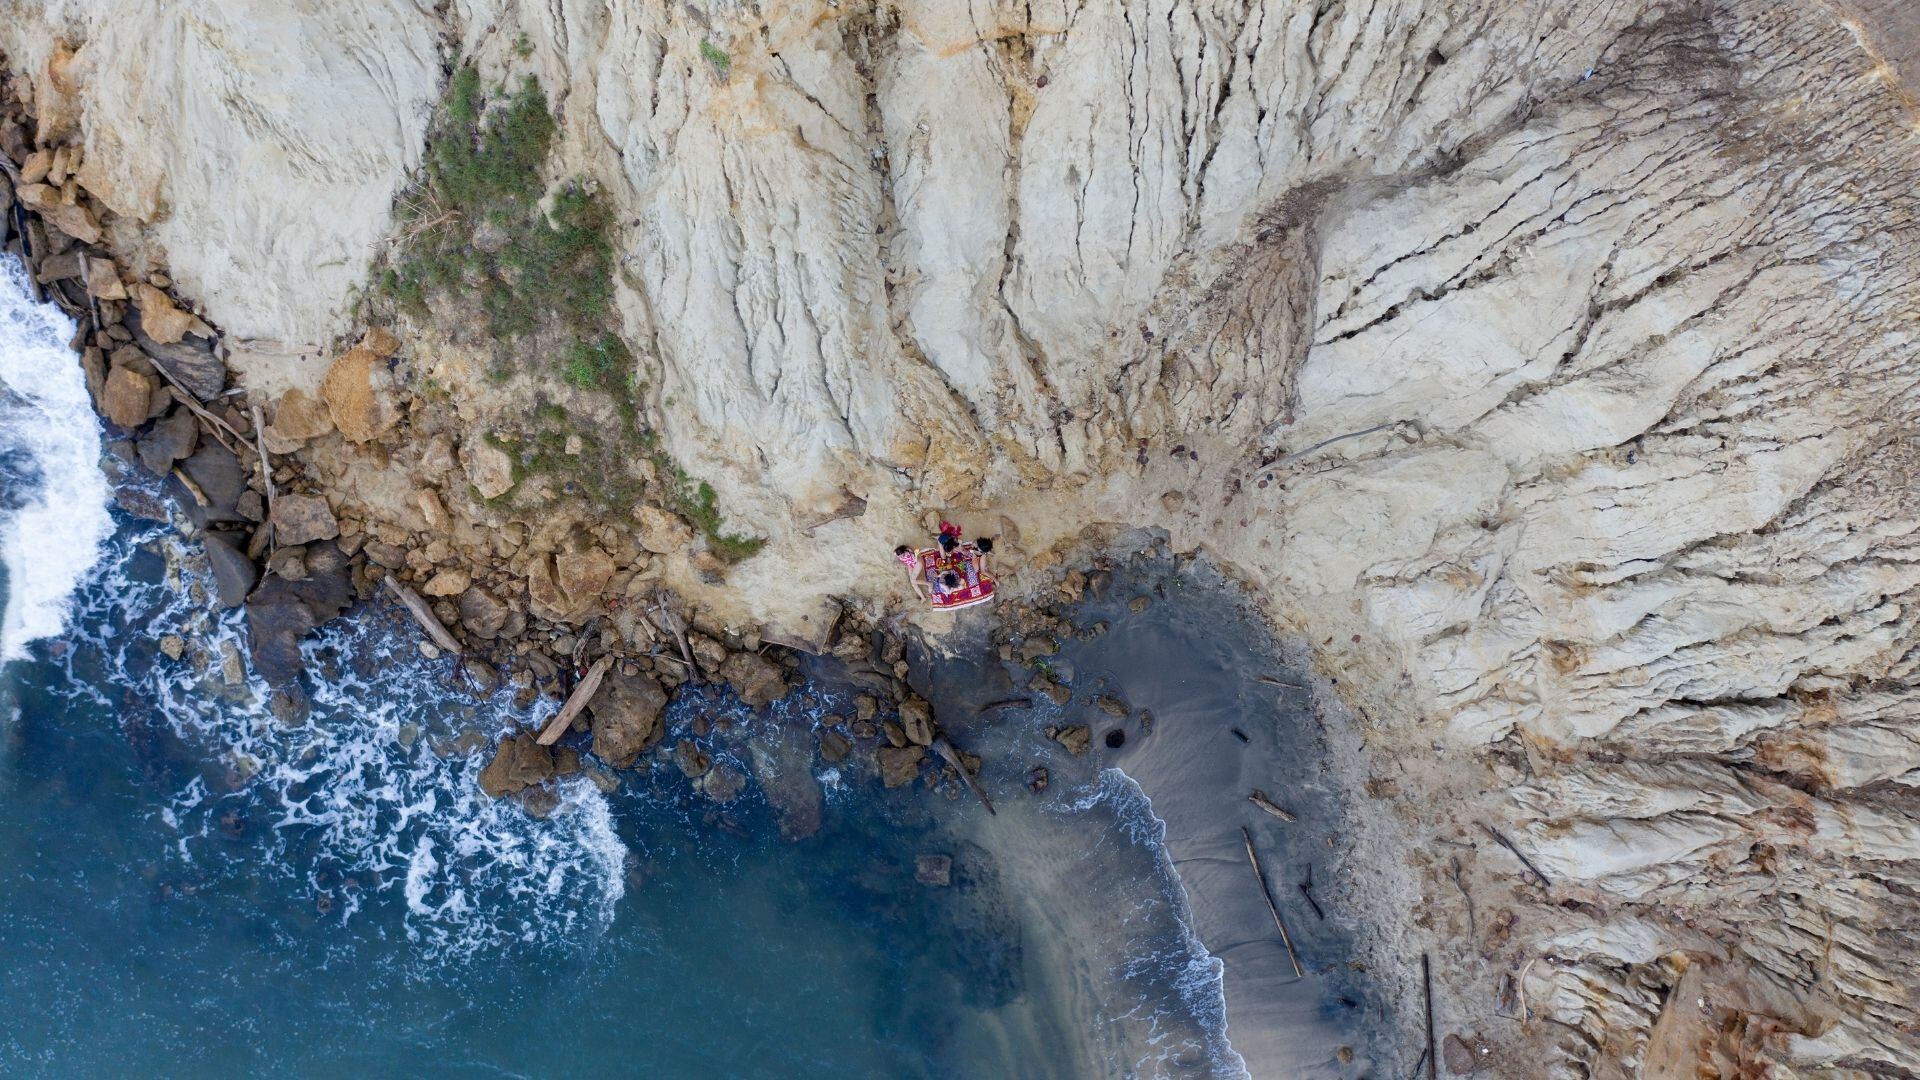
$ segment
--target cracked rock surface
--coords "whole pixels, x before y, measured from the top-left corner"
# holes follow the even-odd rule
[[[342,313],[422,138],[443,33],[493,71],[532,69],[563,109],[557,172],[590,173],[619,204],[625,335],[659,384],[667,443],[769,547],[735,571],[729,601],[771,624],[787,616],[753,586],[806,572],[824,594],[882,596],[899,585],[884,553],[932,507],[1014,525],[1034,553],[1104,522],[1162,526],[1251,580],[1358,709],[1421,897],[1382,931],[1400,950],[1435,953],[1442,1031],[1477,1032],[1493,1049],[1482,1075],[1920,1075],[1920,801],[1917,350],[1920,304],[1920,22],[1902,2],[1466,0],[905,0],[901,2],[549,5],[463,0],[441,15],[399,0],[350,0],[300,20],[230,1],[182,9],[15,1],[0,42],[58,119],[82,133],[103,201],[140,219],[210,316],[238,336],[313,341],[350,333]],[[865,515],[800,531],[851,494]],[[326,357],[274,376],[315,387]],[[1545,884],[1489,838],[1493,829],[1527,856]]]

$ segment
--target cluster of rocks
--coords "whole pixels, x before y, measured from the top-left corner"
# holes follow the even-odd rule
[[[1076,701],[1073,671],[1054,662],[1063,640],[1092,640],[1105,634],[1110,626],[1103,620],[1074,621],[1068,610],[1086,599],[1104,599],[1114,586],[1112,570],[1103,562],[1086,569],[1070,568],[1033,601],[1013,600],[1001,606],[1002,619],[992,638],[1000,660],[1031,672],[1024,686],[1032,694],[1064,707]],[[1150,710],[1136,709],[1114,692],[1089,692],[1080,696],[1080,703],[1110,720],[1100,739],[1111,750],[1126,744],[1129,722],[1140,734],[1152,734],[1154,719]],[[1048,725],[1041,733],[1076,757],[1085,755],[1095,741],[1091,723]],[[1049,784],[1049,771],[1037,765],[1029,773],[1029,787],[1037,793]],[[1139,595],[1129,600],[1129,612],[1141,614],[1153,603],[1151,596]]]
[[[145,265],[140,222],[121,219],[89,190],[83,148],[35,142],[30,80],[13,80],[0,98],[0,244],[25,260],[39,294],[77,320],[74,347],[117,456],[163,483],[204,552],[220,607],[245,606],[254,669],[276,690],[275,711],[291,719],[303,714],[299,639],[393,576],[419,592],[459,646],[469,685],[485,694],[511,679],[523,707],[541,693],[561,694],[564,674],[603,654],[623,657],[606,693],[617,696],[643,678],[669,690],[699,672],[731,679],[748,701],[765,702],[781,693],[780,667],[727,657],[760,644],[686,617],[661,587],[658,558],[686,552],[709,577],[724,572],[685,520],[659,506],[637,505],[631,527],[617,527],[562,511],[512,518],[484,507],[520,485],[513,459],[488,432],[465,430],[406,390],[402,341],[374,327],[332,361],[314,393],[297,388],[248,405],[232,387],[219,331],[169,292],[174,283],[161,267]],[[401,506],[349,495],[367,465],[408,475],[415,486]],[[132,485],[119,494],[127,508],[162,521],[173,515]],[[663,647],[677,657],[654,663]]]
[[[76,320],[73,342],[97,410],[109,426],[113,454],[164,484],[203,546],[221,607],[245,606],[254,667],[277,691],[275,710],[289,716],[301,711],[299,638],[344,610],[354,595],[347,552],[332,542],[339,531],[325,500],[293,491],[297,470],[262,453],[252,417],[231,395],[217,331],[168,292],[172,284],[162,269],[126,266],[106,245],[119,222],[86,190],[84,154],[78,145],[34,145],[23,103],[9,97],[0,116],[0,243],[26,263],[36,291]],[[125,488],[121,500],[133,512],[164,518],[165,510]]]
[[[565,743],[543,746],[529,730],[500,740],[480,780],[489,795],[516,797],[536,813],[554,805],[553,779],[584,772],[606,786],[617,782],[611,771],[669,763],[722,803],[737,795],[746,778],[689,739],[667,744],[663,716],[673,691],[690,681],[726,682],[748,706],[784,698],[796,659],[787,649],[689,612],[662,584],[660,559],[683,555],[710,580],[725,572],[685,519],[657,505],[636,504],[629,527],[562,510],[524,515],[504,512],[498,503],[526,483],[504,442],[408,392],[404,343],[374,327],[333,359],[318,387],[251,402],[232,386],[218,329],[178,297],[163,266],[136,265],[141,222],[121,219],[89,190],[81,145],[39,145],[21,82],[0,105],[0,243],[26,260],[36,287],[80,325],[73,342],[117,457],[161,483],[181,512],[175,516],[133,486],[122,486],[122,504],[151,518],[179,520],[202,547],[219,607],[244,607],[253,669],[274,689],[273,711],[290,721],[305,716],[300,639],[393,578],[418,594],[457,648],[467,687],[484,695],[509,685],[522,708],[544,695],[559,700],[595,659],[614,661]],[[907,687],[903,642],[849,614],[825,643],[871,691],[855,696],[852,716],[829,716],[815,731],[817,754],[831,766],[865,762],[884,786],[904,787],[921,778],[954,794],[959,767],[976,773],[980,762],[940,737],[930,704]],[[413,488],[397,507],[373,498],[345,498],[366,464],[411,478]],[[170,633],[161,651],[177,660],[189,646]]]
[[[696,614],[684,634],[694,671],[667,654],[626,657],[611,668],[558,746],[541,746],[533,729],[515,732],[500,740],[480,779],[490,796],[516,798],[533,813],[545,812],[558,798],[550,781],[584,773],[607,788],[618,783],[618,771],[663,769],[677,772],[717,804],[732,802],[748,780],[738,767],[716,757],[715,738],[729,734],[729,721],[693,716],[674,739],[664,720],[673,691],[691,681],[724,682],[745,705],[758,707],[782,700],[792,692],[791,674],[800,664],[793,650],[712,626]],[[865,769],[886,788],[904,787],[924,778],[928,787],[958,798],[961,767],[976,776],[980,758],[956,749],[940,732],[930,704],[906,685],[905,643],[853,613],[844,613],[829,638],[829,651],[856,683],[869,689],[852,695],[850,715],[827,714],[792,738],[786,729],[756,735],[747,750],[769,799],[781,811],[782,833],[794,839],[817,830],[822,796],[811,772],[813,755],[828,767]],[[589,662],[602,647],[597,642],[578,655]],[[820,703],[810,697],[799,702],[804,713]]]

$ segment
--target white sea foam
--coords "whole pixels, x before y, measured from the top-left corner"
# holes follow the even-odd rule
[[[27,643],[64,633],[71,593],[98,559],[113,526],[107,509],[109,490],[99,468],[100,426],[94,415],[81,367],[67,345],[75,326],[55,308],[31,302],[24,267],[13,257],[0,256],[0,560],[6,571],[5,612],[0,618],[0,663],[24,658]]]
[[[185,780],[158,817],[176,831],[175,857],[205,873],[284,879],[305,887],[340,921],[373,919],[378,933],[396,932],[417,946],[415,973],[428,977],[445,965],[516,943],[567,945],[605,930],[624,891],[626,855],[605,796],[584,779],[563,784],[559,805],[544,822],[481,792],[477,780],[485,757],[448,744],[453,729],[504,728],[513,711],[505,697],[467,706],[446,683],[447,667],[422,659],[410,638],[364,611],[333,623],[305,643],[313,684],[312,716],[305,724],[288,725],[267,710],[268,688],[251,675],[239,688],[222,685],[220,649],[244,647],[240,612],[214,617],[192,595],[207,582],[198,562],[166,528],[113,539],[110,555],[80,591],[74,663],[103,663],[113,684],[136,691],[196,760],[227,763],[226,780]],[[158,550],[182,567],[170,584],[135,582],[126,571],[138,546]],[[193,642],[184,662],[155,659],[150,642],[162,632],[181,632]],[[72,678],[65,691],[113,707],[88,678]],[[238,828],[255,840],[237,847],[222,836]]]
[[[1166,822],[1154,813],[1150,798],[1135,780],[1117,768],[1104,768],[1087,786],[1073,791],[1056,812],[1080,815],[1101,807],[1116,817],[1117,831],[1098,834],[1093,846],[1121,840],[1154,854],[1159,902],[1172,911],[1181,931],[1173,940],[1141,940],[1139,950],[1128,953],[1113,973],[1124,983],[1154,987],[1169,977],[1187,1015],[1198,1021],[1207,1034],[1206,1055],[1214,1077],[1249,1077],[1245,1061],[1227,1040],[1224,964],[1205,947],[1194,928],[1189,898],[1165,844]],[[1160,1056],[1134,1064],[1135,1075],[1161,1075],[1181,1046],[1160,1031],[1162,1004],[1148,997],[1124,1017],[1148,1022],[1154,1033],[1147,1041],[1156,1047]],[[1144,902],[1138,910],[1121,914],[1123,924],[1147,913],[1151,905]]]

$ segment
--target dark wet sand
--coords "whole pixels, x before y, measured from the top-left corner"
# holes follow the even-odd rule
[[[1347,965],[1358,904],[1343,894],[1336,867],[1342,810],[1303,671],[1285,666],[1261,621],[1208,564],[1161,556],[1117,565],[1112,587],[1069,610],[1075,627],[1107,622],[1107,632],[1085,640],[1064,640],[1052,666],[1070,679],[1075,698],[1063,707],[1023,688],[1030,673],[1016,664],[967,659],[992,653],[979,632],[933,669],[929,696],[958,743],[986,758],[983,780],[1002,805],[999,817],[983,820],[982,843],[1006,852],[1019,887],[1071,906],[1046,858],[1022,861],[1012,854],[1028,831],[1017,823],[1020,804],[1084,798],[1100,784],[1102,771],[1116,767],[1138,784],[1165,825],[1165,847],[1184,889],[1185,913],[1204,948],[1223,964],[1227,1037],[1254,1077],[1358,1077],[1368,1074],[1367,989]],[[1249,829],[1306,975],[1297,978],[1246,855],[1241,826]],[[1093,746],[1079,759],[1043,737],[1044,726],[1081,723],[1092,726]],[[1052,770],[1050,791],[1036,799],[1023,788],[1028,770],[1037,763]],[[1257,787],[1297,817],[1284,824],[1246,800]],[[1031,697],[1035,705],[979,716],[978,706],[1008,696]],[[1132,706],[1126,719],[1109,716],[1095,704],[1108,693]],[[1326,919],[1317,918],[1298,886],[1310,876]],[[1126,734],[1123,746],[1110,749],[1105,737],[1117,728]],[[1186,1071],[1198,1062],[1169,1062],[1161,1074]],[[1151,598],[1144,612],[1130,610],[1139,595]],[[1341,1047],[1352,1048],[1353,1060],[1341,1062]],[[1261,676],[1298,686],[1275,686]]]

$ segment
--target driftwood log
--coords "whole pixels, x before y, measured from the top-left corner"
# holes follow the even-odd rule
[[[1246,826],[1241,826],[1246,852],[1259,884],[1264,899],[1288,953],[1296,978],[1304,978],[1304,972],[1288,930],[1278,910],[1253,843],[1250,832]]]
[[[937,753],[954,768],[962,781],[983,804],[990,816],[996,815],[993,805],[985,792],[972,777],[958,753],[944,734],[935,737],[933,746]]]
[[[1261,789],[1255,789],[1249,794],[1248,799],[1254,805],[1270,815],[1284,822],[1292,823],[1296,820],[1295,816],[1274,802]]]
[[[382,579],[388,589],[398,598],[436,646],[453,655],[459,655],[462,651],[458,643],[434,614],[426,602],[418,593],[390,574]]]
[[[603,656],[595,662],[576,686],[560,710],[542,731],[537,740],[540,745],[551,745],[564,734],[573,720],[590,702],[613,661],[612,656]]]

